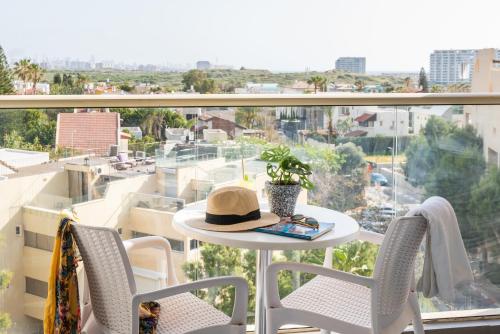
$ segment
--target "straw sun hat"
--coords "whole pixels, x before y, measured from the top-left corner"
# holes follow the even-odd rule
[[[207,199],[207,208],[205,213],[201,212],[198,216],[192,218],[186,221],[186,224],[192,227],[207,230],[225,232],[231,232],[251,230],[255,228],[272,225],[278,223],[280,219],[277,215],[269,212],[261,212],[255,192],[243,187],[230,186],[218,189],[210,193]]]

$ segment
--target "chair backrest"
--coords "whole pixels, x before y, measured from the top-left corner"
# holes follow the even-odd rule
[[[88,280],[93,313],[99,325],[104,327],[111,333],[132,333],[132,297],[136,292],[136,287],[130,263],[121,239],[116,231],[108,228],[86,226],[75,223],[72,228],[84,265],[86,275]]]
[[[414,281],[414,266],[416,257],[427,228],[427,220],[423,217],[400,217],[391,223],[386,233],[377,257],[373,277],[376,282],[375,287],[372,291],[372,320],[376,334],[377,333],[399,319],[407,304],[408,297]]]

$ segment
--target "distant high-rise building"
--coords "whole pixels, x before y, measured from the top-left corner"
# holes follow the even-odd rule
[[[211,65],[209,61],[198,61],[196,64],[196,68],[199,70],[207,70],[211,68]]]
[[[364,57],[341,57],[336,60],[335,65],[336,70],[340,70],[353,73],[365,73],[366,71],[366,58]]]
[[[473,49],[466,49],[464,50],[435,50],[430,56],[430,73],[429,78],[431,83],[447,85],[450,84],[470,82],[474,68],[474,61],[477,51]],[[497,57],[500,56],[500,50],[495,50]]]

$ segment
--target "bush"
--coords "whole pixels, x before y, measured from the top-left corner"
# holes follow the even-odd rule
[[[390,155],[391,151],[387,148],[395,146],[394,137],[376,136],[374,137],[339,137],[335,139],[335,144],[338,145],[348,143],[350,142],[357,146],[360,146],[365,154],[370,155]],[[413,136],[398,136],[397,141],[397,151],[401,152],[405,151],[411,140]]]

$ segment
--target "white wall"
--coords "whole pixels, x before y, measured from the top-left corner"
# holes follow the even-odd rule
[[[15,235],[16,224],[22,226],[23,222],[23,216],[22,207],[30,202],[41,192],[54,195],[67,196],[64,192],[67,187],[67,177],[66,172],[62,171],[9,179],[0,182],[0,233],[5,241],[0,249],[0,268],[12,271],[14,274],[12,281],[8,289],[2,293],[2,309],[9,312],[17,327],[12,331],[21,333],[28,332],[33,328],[34,324],[33,320],[24,315],[24,297],[25,285],[23,255],[24,245],[24,237]]]
[[[464,121],[477,129],[479,135],[483,138],[484,144],[484,155],[486,160],[490,163],[500,166],[500,157],[497,156],[497,161],[488,161],[488,149],[496,151],[500,156],[500,106],[466,106],[464,110]],[[478,93],[485,93],[500,92],[500,68],[494,67],[493,60],[496,56],[494,49],[485,49],[478,51],[472,77],[471,92]]]

